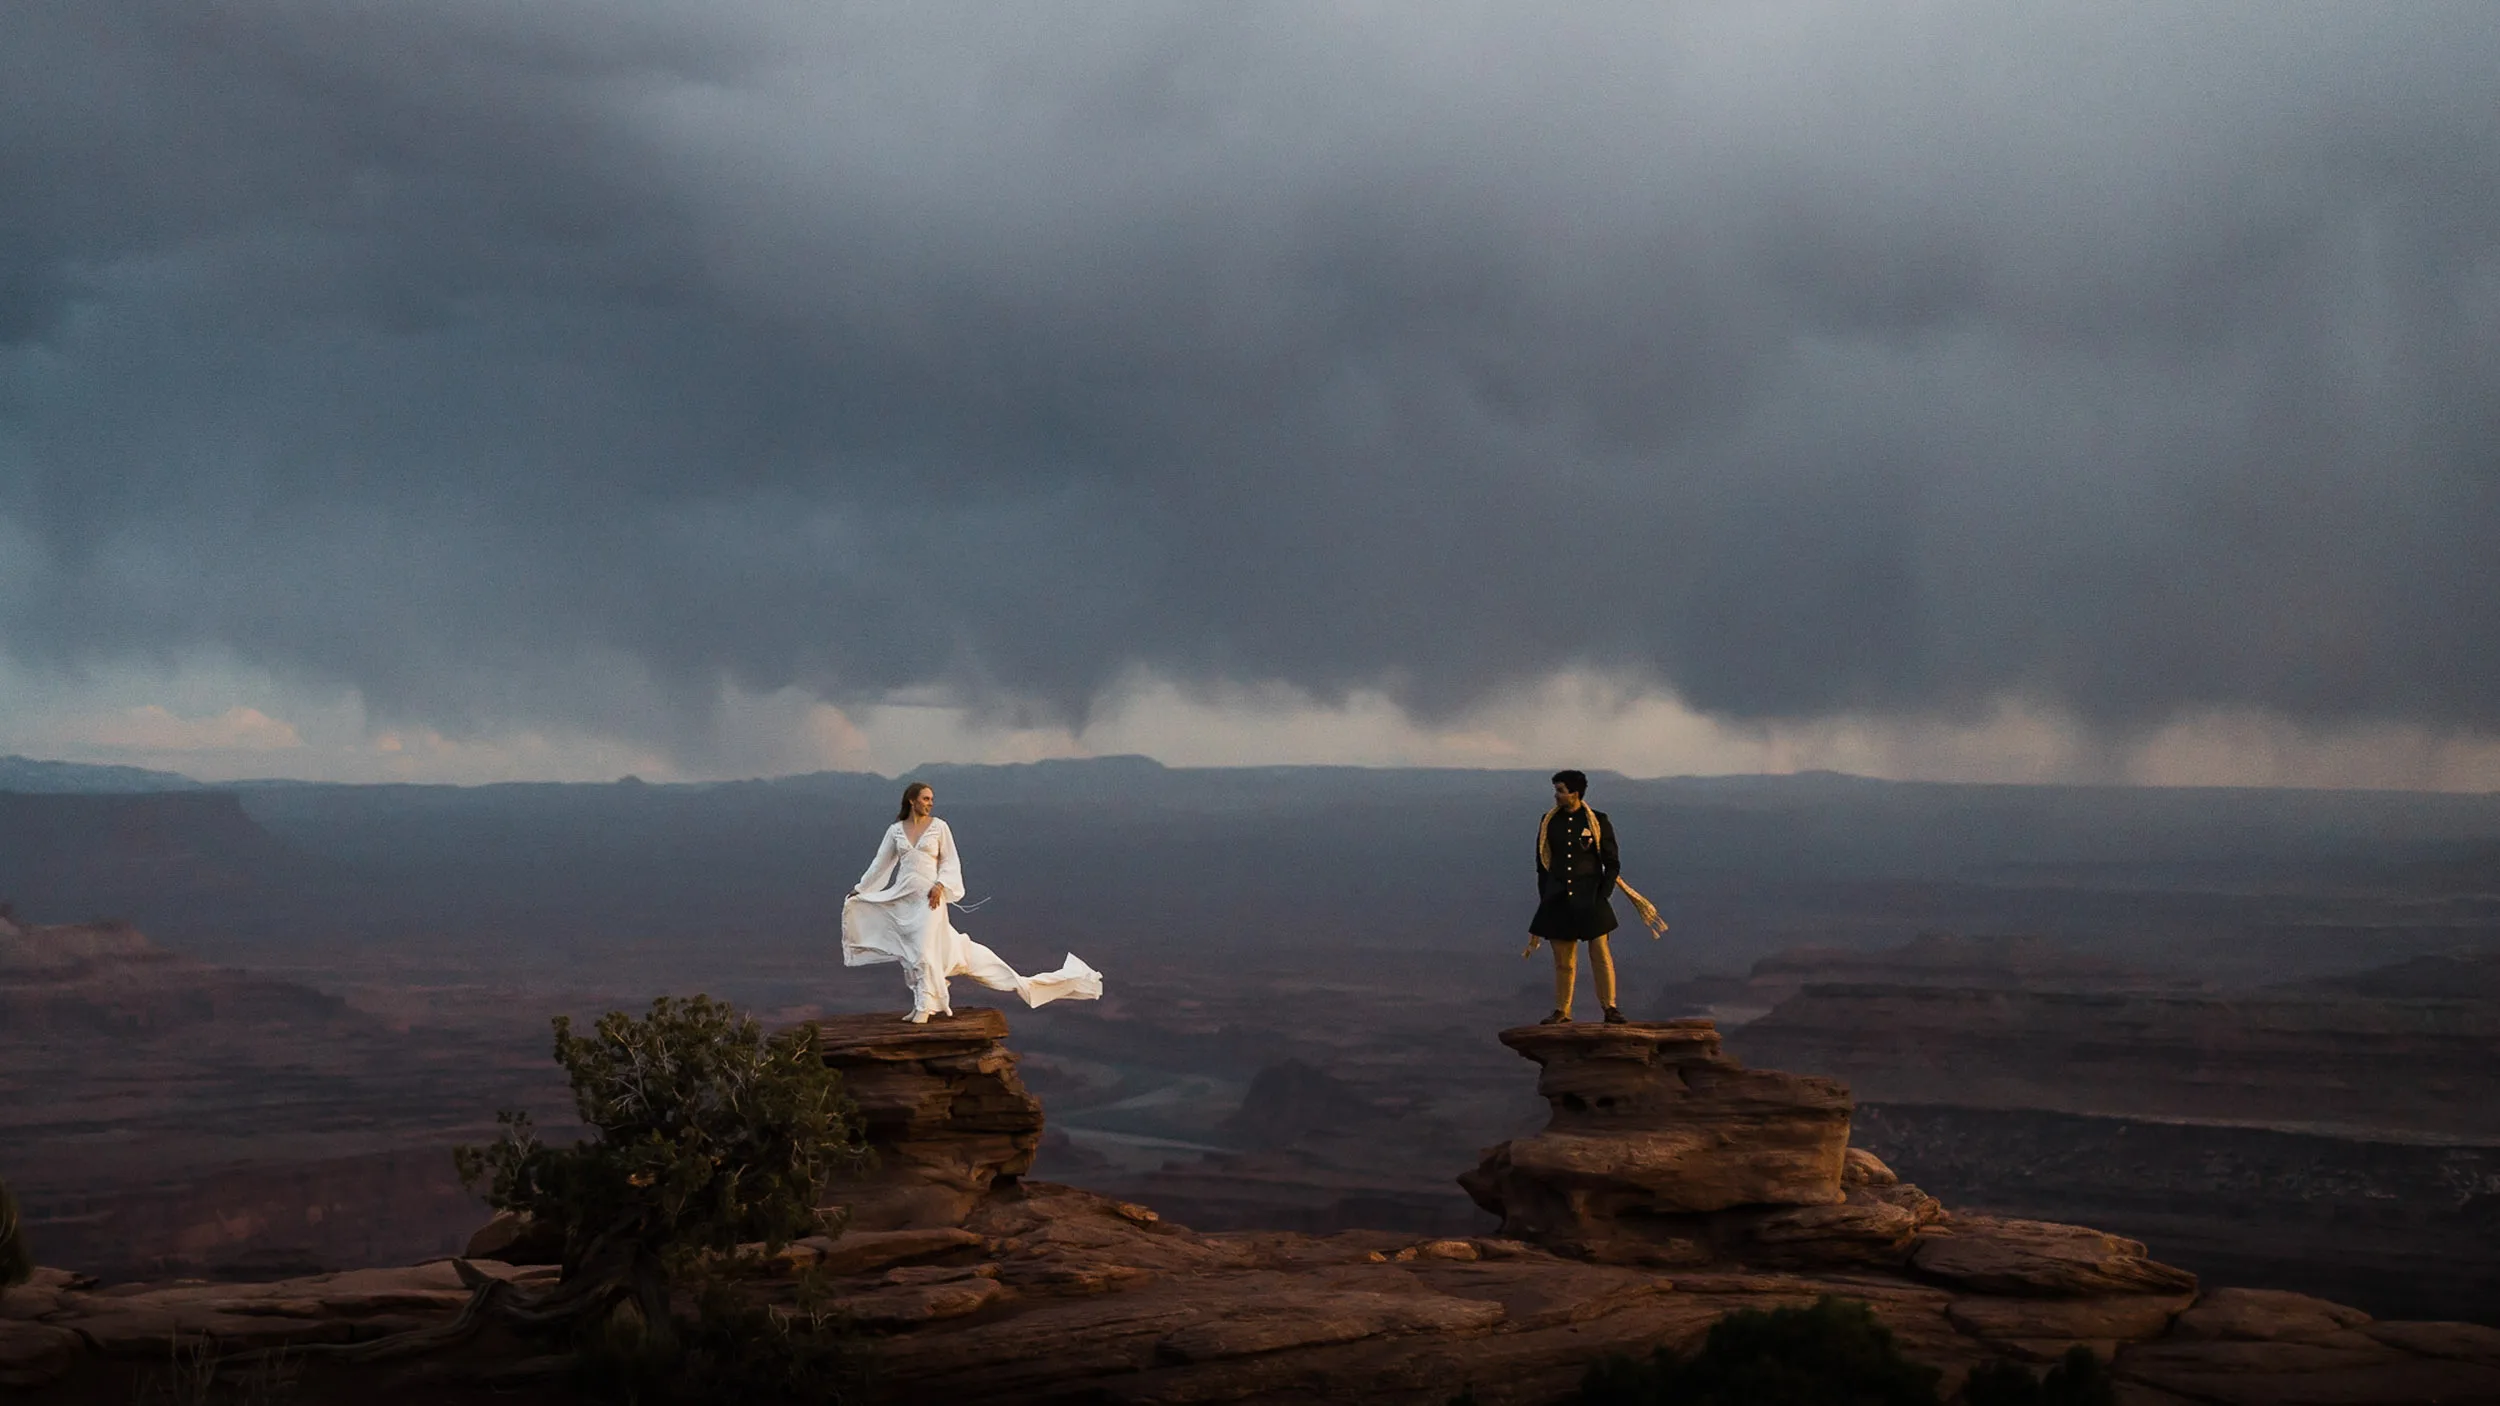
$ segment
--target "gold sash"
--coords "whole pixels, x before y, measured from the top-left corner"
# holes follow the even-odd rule
[[[1654,905],[1619,875],[1614,883],[1632,903],[1654,940],[1662,937],[1669,927]],[[1540,869],[1552,868],[1548,835],[1551,821],[1561,808],[1557,805],[1545,812],[1538,825],[1537,848]],[[1595,811],[1584,803],[1581,808],[1584,815],[1585,831],[1594,852],[1599,847],[1602,827]],[[1532,955],[1542,939],[1533,936],[1523,952],[1523,957]]]

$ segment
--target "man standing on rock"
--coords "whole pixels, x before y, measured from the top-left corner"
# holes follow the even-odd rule
[[[1542,1024],[1571,1022],[1579,944],[1589,945],[1597,992],[1606,1024],[1629,1023],[1617,1004],[1616,977],[1607,938],[1618,922],[1609,897],[1621,886],[1655,936],[1663,934],[1667,926],[1650,903],[1621,881],[1617,838],[1608,817],[1585,804],[1587,777],[1579,770],[1563,770],[1552,776],[1555,804],[1541,820],[1537,844],[1538,907],[1530,925],[1531,941],[1523,955],[1532,954],[1540,939],[1553,948],[1555,1008]]]

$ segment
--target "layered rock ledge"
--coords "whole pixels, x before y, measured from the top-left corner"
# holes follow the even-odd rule
[[[1944,1368],[1951,1389],[1975,1366],[2000,1358],[2043,1363],[2079,1343],[2113,1359],[2129,1404],[2500,1402],[2500,1329],[2460,1323],[2378,1323],[2354,1309],[2292,1294],[2200,1287],[2132,1242],[2080,1227],[1948,1213],[1846,1142],[1848,1094],[1835,1084],[1737,1068],[1704,1026],[1585,1028],[1505,1037],[1539,1064],[1555,1125],[1490,1153],[1468,1184],[1498,1202],[1511,1234],[1421,1240],[1385,1232],[1196,1234],[1134,1204],[1026,1178],[1041,1112],[1020,1090],[996,1012],[968,1012],[947,1030],[867,1028],[839,1051],[889,1163],[844,1203],[919,1222],[801,1243],[782,1256],[785,1275],[811,1268],[876,1343],[878,1374],[898,1399],[1033,1403],[1371,1402],[1439,1406],[1464,1389],[1488,1406],[1556,1402],[1599,1354],[1689,1348],[1726,1312],[1806,1303],[1830,1293],[1865,1301],[1914,1356]],[[350,1339],[405,1322],[443,1322],[463,1298],[454,1264],[271,1284],[99,1288],[56,1272],[0,1301],[0,1382],[54,1382],[39,1401],[100,1400],[178,1334],[239,1346]],[[466,1360],[371,1369],[358,1401],[463,1399],[464,1385],[525,1379],[538,1346],[485,1344]],[[306,1399],[349,1400],[335,1379]],[[1905,1208],[1909,1231],[1868,1207]],[[471,1272],[545,1275],[487,1263]]]
[[[818,1021],[827,1064],[842,1073],[879,1161],[866,1177],[829,1187],[827,1204],[848,1207],[848,1226],[863,1231],[958,1225],[986,1195],[1013,1183],[1030,1169],[1041,1144],[1044,1122],[1043,1105],[1024,1087],[1016,1071],[1017,1056],[1005,1046],[1008,1024],[996,1008],[971,1008],[915,1026],[887,1014],[838,1016]]]
[[[1544,1131],[1493,1148],[1460,1182],[1481,1206],[1502,1218],[1502,1234],[1580,1258],[1667,1268],[1711,1266],[1769,1269],[1878,1270],[1978,1291],[2045,1297],[2103,1294],[2193,1294],[2195,1276],[2150,1259],[2142,1244],[2082,1228],[1985,1217],[1957,1217],[1849,1141],[1851,1101],[1848,1089],[1832,1079],[1745,1068],[1724,1051],[1712,1021],[1689,1019],[1654,1024],[1529,1026],[1503,1031],[1501,1041],[1540,1066],[1539,1090],[1553,1110]]]

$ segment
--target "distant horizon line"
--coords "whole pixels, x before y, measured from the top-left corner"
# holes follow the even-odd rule
[[[178,772],[119,763],[91,762],[0,753],[0,793],[45,794],[18,790],[8,772],[18,767],[64,772],[178,783],[165,790],[278,787],[490,789],[497,787],[638,787],[694,789],[793,782],[824,778],[869,778],[890,781],[951,772],[1011,772],[1142,764],[1159,772],[1334,772],[1549,776],[1543,767],[1315,762],[1174,765],[1140,752],[1002,762],[930,761],[893,772],[836,769],[691,780],[649,780],[631,772],[610,780],[511,778],[487,781],[380,780],[362,781],[266,776],[209,781]],[[2231,784],[2185,784],[2127,781],[2004,781],[1879,777],[1820,767],[1781,772],[1686,772],[1643,777],[1604,768],[1581,768],[1590,778],[1631,785],[1695,782],[1839,781],[1871,785],[2010,790],[2092,790],[2299,793],[2479,798],[2500,798],[2500,789],[2478,791],[2378,786]],[[144,788],[117,788],[113,791],[54,791],[49,794],[159,794]]]

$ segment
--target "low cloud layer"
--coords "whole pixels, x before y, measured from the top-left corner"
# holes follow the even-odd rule
[[[2271,717],[2292,728],[2500,732],[2500,72],[2500,13],[2484,2],[2406,4],[1309,6],[365,3],[28,1],[0,18],[0,647],[24,670],[63,671],[212,650],[308,688],[351,687],[374,723],[449,737],[540,727],[700,750],[726,697],[959,701],[995,723],[1082,730],[1114,684],[1144,676],[1211,700],[1278,686],[1323,702],[1378,697],[1435,726],[1566,673],[1662,694],[1726,727],[1990,715],[2009,701],[2139,741],[2203,716]]]

